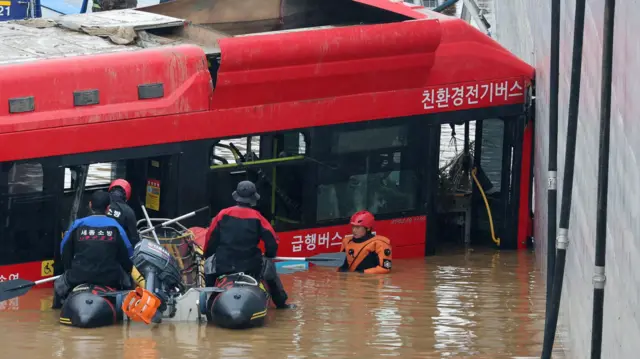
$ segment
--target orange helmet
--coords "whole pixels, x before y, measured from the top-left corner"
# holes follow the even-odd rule
[[[375,222],[374,216],[369,211],[364,210],[355,213],[351,218],[350,224],[354,226],[360,226],[364,227],[368,229],[373,229]]]
[[[125,193],[127,202],[130,198],[132,189],[131,190],[131,186],[128,181],[127,181],[123,179],[116,179],[111,183],[109,187],[109,191],[116,187],[119,187],[123,189]]]

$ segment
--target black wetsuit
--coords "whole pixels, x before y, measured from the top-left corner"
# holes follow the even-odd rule
[[[214,273],[207,276],[207,286],[212,286],[218,276],[242,272],[250,275],[259,280],[265,280],[272,298],[277,307],[282,308],[289,307],[286,303],[288,296],[282,284],[271,259],[275,257],[278,249],[278,242],[276,233],[267,220],[257,211],[246,205],[239,204],[222,210],[213,219],[207,233],[207,241],[204,247],[205,258],[209,258],[215,255]],[[265,247],[265,253],[264,258],[258,246],[261,239]]]
[[[133,284],[130,279],[133,264],[130,258],[133,253],[133,249],[123,228],[112,218],[102,215],[94,215],[75,220],[65,235],[60,245],[60,250],[65,273],[55,283],[56,292],[63,298],[76,286],[84,283],[107,286],[120,289],[126,289]]]
[[[110,217],[115,218],[125,231],[132,246],[134,247],[139,241],[139,235],[137,230],[135,213],[131,207],[126,202],[121,196],[115,193],[110,193],[111,201],[107,214]]]

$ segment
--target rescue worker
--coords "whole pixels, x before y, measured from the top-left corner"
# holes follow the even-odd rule
[[[260,197],[253,182],[249,181],[241,181],[232,195],[237,205],[221,210],[213,219],[206,235],[206,242],[203,249],[205,258],[208,258],[205,271],[207,286],[214,286],[217,278],[223,275],[243,272],[254,277],[258,281],[264,280],[268,287],[271,297],[277,308],[293,308],[294,306],[286,303],[288,296],[277,273],[272,260],[276,255],[278,248],[278,241],[276,233],[270,224],[257,210],[253,209]],[[264,244],[265,252],[264,258],[258,245],[261,239]]]
[[[342,242],[341,251],[347,253],[345,261],[338,271],[345,272],[356,272],[375,274],[385,274],[391,272],[392,262],[392,254],[390,240],[385,237],[372,234],[375,223],[374,215],[367,211],[359,211],[352,216],[350,222],[352,226],[352,235],[346,235]]]
[[[133,210],[127,203],[131,196],[131,186],[128,181],[121,179],[116,179],[109,185],[109,193],[111,198],[111,202],[108,210],[107,215],[117,220],[118,222],[124,229],[130,242],[134,247],[139,241],[139,235],[137,229],[135,212]]]
[[[65,235],[60,245],[61,259],[64,269],[64,274],[54,282],[55,292],[61,299],[65,299],[69,292],[78,285],[85,284],[101,285],[120,290],[133,289],[134,285],[131,275],[133,264],[130,258],[133,254],[133,249],[124,230],[115,219],[108,217],[106,214],[110,201],[109,193],[102,191],[97,191],[92,196],[90,202],[90,208],[93,214],[87,217],[74,221]]]

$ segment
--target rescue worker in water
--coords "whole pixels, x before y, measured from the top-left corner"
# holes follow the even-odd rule
[[[137,229],[135,212],[127,203],[131,196],[132,189],[130,183],[123,179],[116,179],[109,185],[109,192],[111,200],[107,215],[117,220],[118,222],[125,231],[130,242],[133,247],[139,242],[139,234]]]
[[[253,182],[249,181],[241,181],[232,195],[237,205],[222,210],[214,217],[206,234],[206,242],[203,249],[204,255],[207,260],[205,266],[205,280],[208,287],[215,286],[215,280],[222,275],[244,272],[259,281],[265,280],[272,299],[277,308],[293,308],[294,305],[286,303],[288,296],[277,273],[272,260],[276,255],[278,248],[278,238],[270,223],[256,210],[250,207],[255,206],[260,197]],[[262,239],[265,249],[264,257],[258,245]]]
[[[367,211],[359,211],[352,216],[350,222],[352,226],[352,235],[346,235],[342,242],[341,251],[347,253],[345,261],[338,271],[343,272],[356,272],[375,274],[385,274],[391,272],[392,262],[392,254],[390,240],[382,236],[372,234],[375,223],[374,215]]]
[[[61,259],[64,269],[64,274],[53,283],[57,295],[64,300],[71,290],[81,284],[89,284],[100,285],[120,290],[133,289],[134,285],[131,275],[133,264],[130,258],[133,254],[133,248],[124,230],[115,219],[105,216],[111,199],[109,193],[102,191],[98,191],[93,194],[89,203],[92,215],[74,221],[66,233],[60,245]]]

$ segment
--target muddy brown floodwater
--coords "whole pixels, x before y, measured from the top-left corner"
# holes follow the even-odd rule
[[[457,251],[422,259],[396,260],[392,275],[385,276],[339,273],[323,268],[313,268],[309,271],[282,275],[283,281],[298,309],[290,311],[270,311],[266,327],[244,331],[230,331],[196,323],[164,324],[149,326],[139,323],[87,330],[58,325],[58,312],[50,309],[50,289],[34,289],[17,303],[6,303],[0,315],[0,346],[3,358],[161,359],[196,358],[370,358],[392,356],[404,358],[506,358],[536,356],[540,353],[544,320],[544,287],[536,268],[533,254],[528,252]]]

